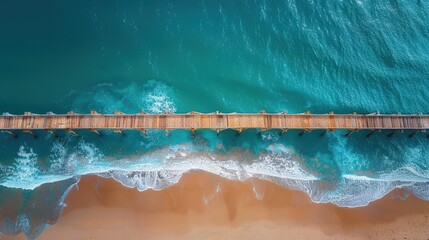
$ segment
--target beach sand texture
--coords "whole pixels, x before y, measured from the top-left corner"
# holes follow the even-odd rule
[[[149,190],[142,192],[124,187],[116,181],[97,177],[83,177],[77,188],[73,189],[66,201],[68,206],[57,223],[43,232],[38,239],[217,239],[429,239],[429,203],[412,196],[403,199],[407,194],[401,191],[395,191],[366,207],[356,208],[341,208],[331,204],[319,204],[311,202],[307,195],[301,192],[285,189],[269,182],[253,179],[242,182],[228,180],[211,174],[200,172],[193,172],[185,175],[178,184],[160,191]],[[6,239],[26,239],[23,235]]]

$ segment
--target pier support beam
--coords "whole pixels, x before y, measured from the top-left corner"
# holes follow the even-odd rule
[[[197,131],[193,128],[190,129],[192,136],[195,136],[195,131]]]
[[[147,131],[144,129],[142,129],[138,130],[146,136],[148,136]]]
[[[187,114],[195,115],[198,114],[203,114],[203,113],[195,111],[196,110],[192,110],[192,111]],[[164,112],[167,114],[173,114],[170,112]]]
[[[114,132],[122,135],[123,136],[126,134],[120,129],[116,129],[112,131],[114,131]]]
[[[321,133],[321,137],[323,137],[329,132],[333,132],[336,130],[334,129],[326,129]]]
[[[7,130],[5,130],[1,131],[10,135],[15,138],[19,136],[15,133],[11,131]]]
[[[236,130],[237,134],[238,135],[239,135],[246,129],[240,128]]]
[[[264,132],[268,130],[268,129],[263,128],[265,129],[260,129],[258,132],[259,136],[260,135]]]
[[[402,129],[401,131],[397,129],[394,130],[386,136],[389,138],[393,137],[393,135],[399,131],[402,132]]]
[[[411,138],[414,137],[417,133],[421,132],[421,130],[415,130],[415,131],[409,134],[410,139]]]
[[[353,133],[358,131],[358,129],[351,129],[353,130],[348,130],[346,134],[344,136],[348,137],[349,136]]]
[[[321,133],[321,137],[325,136],[328,132],[330,130],[326,129]]]
[[[97,130],[95,129],[89,129],[89,131],[94,133],[98,135],[99,136],[103,135]]]
[[[304,133],[309,132],[311,132],[311,129],[304,129],[303,131],[299,133],[299,135],[300,137],[304,135]]]
[[[287,132],[289,130],[287,129],[282,129],[279,133],[280,136]]]
[[[69,133],[70,133],[76,137],[79,137],[80,135],[74,131],[70,129],[66,129],[66,132]]]
[[[380,112],[378,111],[375,112],[367,114],[368,115],[380,115]]]
[[[28,129],[24,129],[23,132],[26,133],[30,134],[34,137],[37,137],[37,134],[32,131]]]
[[[376,130],[373,130],[365,136],[368,138],[371,137],[374,133],[381,132],[381,130],[379,129],[374,129]]]
[[[53,137],[58,138],[59,137],[58,134],[57,134],[53,131],[49,129],[45,129],[45,133],[46,132],[52,135]]]

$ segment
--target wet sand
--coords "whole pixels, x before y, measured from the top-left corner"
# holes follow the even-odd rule
[[[77,188],[72,190],[66,201],[68,205],[58,222],[44,231],[38,239],[239,239],[395,239],[429,239],[429,203],[412,196],[403,201],[404,191],[395,191],[366,207],[358,208],[341,208],[331,204],[313,204],[307,195],[301,192],[284,189],[270,182],[252,179],[244,182],[230,181],[208,173],[194,172],[184,176],[178,184],[160,191],[150,190],[142,192],[124,187],[114,180],[95,177],[83,177]],[[23,239],[22,234],[12,239]],[[263,199],[258,200],[256,196]]]

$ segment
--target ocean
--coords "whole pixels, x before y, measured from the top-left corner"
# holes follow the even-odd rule
[[[366,1],[352,0],[347,1],[205,0],[170,1],[164,0],[118,1],[114,0],[42,1],[16,0],[0,2],[0,114],[21,114],[25,111],[40,113],[90,112],[111,113],[117,110],[127,113],[137,113],[143,110],[152,113],[175,112],[228,112],[255,113],[259,111],[301,113],[309,110],[315,113],[373,113],[429,113],[429,0]],[[427,134],[420,133],[409,139],[407,131],[387,139],[388,132],[378,133],[367,139],[365,130],[345,137],[345,131],[336,131],[321,138],[321,130],[299,136],[299,131],[290,131],[280,136],[275,129],[258,134],[256,130],[247,130],[238,136],[232,129],[218,135],[213,131],[201,130],[193,137],[189,131],[175,130],[168,136],[162,131],[150,130],[147,135],[127,130],[124,136],[103,129],[101,137],[87,131],[79,131],[80,138],[59,130],[57,139],[40,130],[37,138],[20,132],[17,139],[5,134],[0,134],[0,235],[24,232],[31,240],[60,217],[68,193],[85,174],[114,179],[129,188],[161,190],[177,183],[183,174],[192,171],[204,171],[238,181],[255,178],[271,181],[283,187],[305,192],[315,203],[331,203],[344,207],[362,207],[382,197],[396,188],[401,188],[422,199],[429,201],[429,154]],[[255,186],[255,195],[262,198]]]

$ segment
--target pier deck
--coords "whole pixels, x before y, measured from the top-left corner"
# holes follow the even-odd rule
[[[266,113],[257,113],[253,114],[249,113],[215,113],[203,114],[199,113],[177,114],[123,114],[118,112],[114,114],[99,114],[94,112],[91,114],[80,114],[72,113],[60,115],[40,115],[28,113],[24,115],[4,115],[0,116],[0,130],[54,130],[63,129],[67,130],[82,129],[101,129],[124,130],[133,129],[137,130],[152,129],[162,129],[166,130],[181,129],[211,129],[215,130],[234,129],[293,129],[314,130],[318,129],[333,130],[339,129],[356,130],[366,129],[379,130],[385,129],[400,130],[424,130],[429,129],[429,115],[415,114],[417,115],[404,115],[364,114],[312,114],[308,113],[304,114],[290,114],[280,113],[276,114]]]

